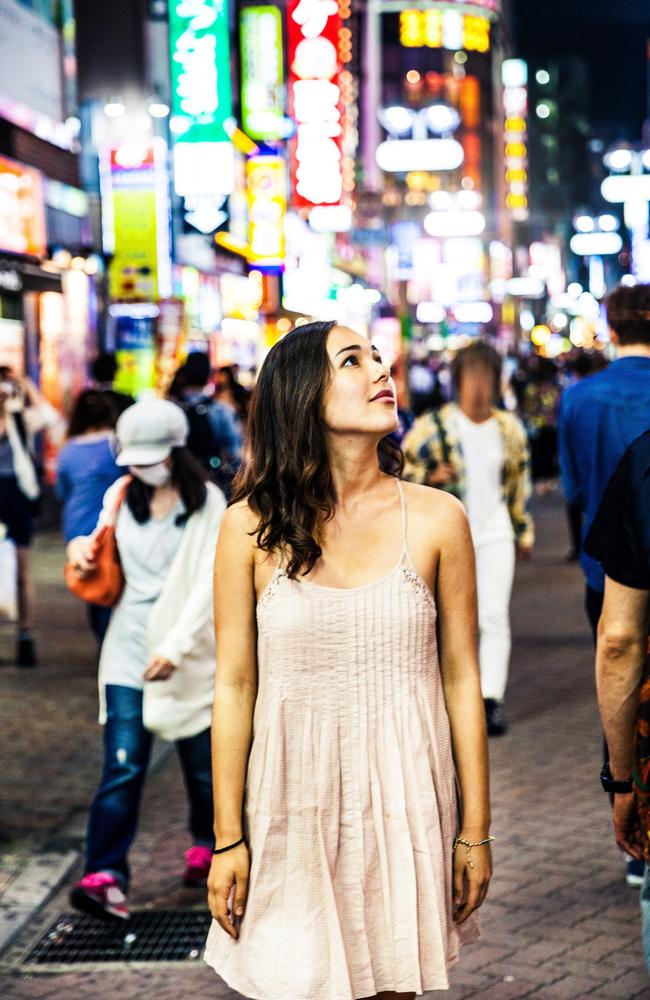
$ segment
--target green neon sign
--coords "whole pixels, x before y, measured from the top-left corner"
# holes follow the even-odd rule
[[[271,5],[243,8],[240,18],[241,84],[242,121],[244,130],[251,138],[263,140],[284,138],[284,80],[282,18],[279,8]]]
[[[228,13],[228,0],[169,0],[173,130],[176,142],[204,142],[224,141],[229,138],[224,130],[224,122],[232,116],[232,102]]]

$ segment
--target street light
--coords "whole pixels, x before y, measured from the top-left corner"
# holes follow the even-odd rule
[[[636,150],[626,146],[621,146],[608,151],[603,158],[603,162],[613,173],[604,179],[601,185],[601,194],[607,202],[623,204],[625,223],[631,234],[631,268],[633,276],[639,280],[648,280],[650,276],[650,243],[648,239],[648,203],[650,199],[650,173],[644,173],[645,168],[650,169],[650,150],[646,149]]]
[[[449,135],[460,122],[460,116],[454,108],[439,102],[433,105],[417,110],[398,105],[380,108],[377,113],[380,123],[390,137],[379,145],[376,151],[376,162],[384,172],[406,172],[419,170],[430,172],[454,170],[464,162],[463,146]],[[429,132],[436,133],[436,138],[429,138]],[[411,138],[405,138],[410,132]]]

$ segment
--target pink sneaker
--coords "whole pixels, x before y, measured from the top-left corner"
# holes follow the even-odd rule
[[[78,910],[100,918],[116,918],[124,920],[129,919],[126,895],[113,875],[107,872],[100,871],[95,873],[88,873],[72,888],[70,895],[70,902]]]
[[[187,850],[184,855],[186,866],[183,877],[183,881],[184,885],[194,888],[204,888],[207,884],[207,879],[212,861],[212,853],[211,849],[204,846],[196,845]]]

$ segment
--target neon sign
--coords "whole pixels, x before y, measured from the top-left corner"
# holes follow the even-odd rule
[[[285,165],[283,157],[275,155],[250,157],[246,164],[249,225],[249,244],[248,261],[257,268],[277,270],[283,268],[284,252],[284,222],[286,211],[286,184]]]
[[[503,101],[505,114],[504,129],[504,151],[505,165],[506,207],[515,221],[524,221],[529,217],[528,204],[528,161],[527,138],[527,64],[519,59],[508,59],[502,63]]]
[[[451,50],[462,49],[467,51],[486,52],[490,49],[490,20],[486,17],[470,15],[447,9],[413,9],[400,12],[400,44],[405,47],[416,47],[443,48]]]
[[[172,106],[170,128],[174,137],[174,171],[176,192],[180,195],[206,194],[223,195],[230,193],[234,182],[233,154],[225,125],[232,117],[232,104],[228,8],[227,0],[169,0]],[[211,177],[206,185],[205,176]]]
[[[241,89],[243,130],[254,139],[281,139],[284,135],[284,104],[283,91],[284,83],[282,17],[278,7],[266,5],[243,8],[240,18],[240,41],[242,80]]]
[[[292,187],[295,203],[302,206],[340,204],[343,192],[342,138],[343,134],[341,80],[342,64],[340,47],[342,31],[350,32],[343,27],[337,0],[289,0],[288,5],[290,87],[290,113],[297,124],[297,132],[292,144]]]

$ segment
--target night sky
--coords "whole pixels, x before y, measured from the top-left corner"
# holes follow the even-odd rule
[[[544,65],[544,60],[563,55],[574,55],[585,59],[589,67],[591,106],[590,115],[595,135],[609,143],[623,138],[633,142],[640,141],[642,124],[650,114],[647,104],[647,78],[646,47],[650,34],[650,0],[514,0],[515,30],[515,47],[519,55],[529,60],[534,68]]]

